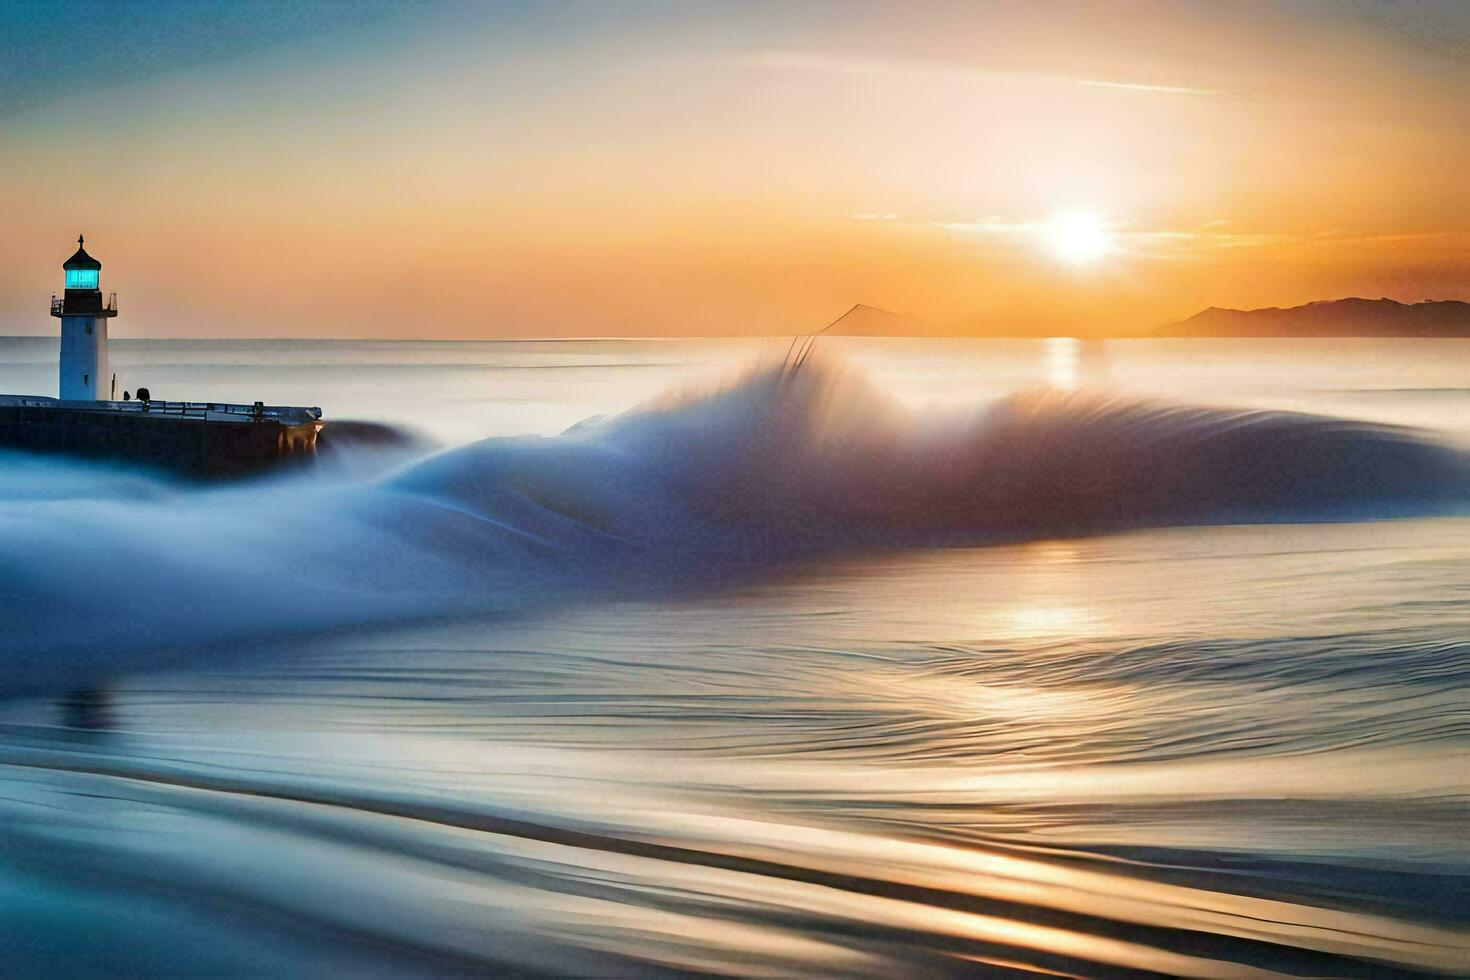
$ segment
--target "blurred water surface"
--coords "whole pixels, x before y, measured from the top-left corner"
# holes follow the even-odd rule
[[[414,429],[449,451],[430,460],[224,490],[181,487],[118,468],[11,459],[0,484],[11,660],[18,677],[29,659],[118,655],[108,663],[107,725],[74,726],[56,696],[12,699],[0,706],[0,951],[12,974],[593,974],[1390,976],[1470,973],[1470,522],[1449,506],[1405,517],[1374,492],[1391,474],[1365,473],[1362,513],[1295,523],[1209,521],[1060,537],[1046,532],[953,547],[842,548],[724,572],[720,552],[678,573],[628,582],[615,561],[595,589],[577,591],[556,574],[558,563],[608,560],[604,553],[469,496],[455,465],[525,488],[524,455],[470,456],[452,447],[494,435],[553,435],[591,416],[611,416],[693,383],[780,362],[790,341],[577,341],[556,343],[117,342],[119,388],[148,385],[156,396],[322,405],[329,418],[375,419]],[[1424,438],[1459,446],[1470,433],[1469,344],[1458,341],[1148,342],[823,340],[824,349],[897,403],[917,410],[986,403],[1033,387],[1100,391],[1224,408],[1297,410],[1426,430]],[[341,570],[390,560],[408,524],[383,525],[384,500],[434,497],[538,540],[526,553],[508,547],[472,577],[407,563],[397,578]],[[241,608],[282,607],[277,629],[197,643],[182,630],[220,613],[180,570],[201,539],[219,570],[289,553],[277,571],[277,592],[240,581]],[[324,586],[279,570],[306,562],[341,597],[484,590],[488,604],[320,619],[289,610],[291,596]],[[53,394],[55,341],[0,341],[0,390]],[[46,558],[70,554],[78,530],[128,523],[177,552],[117,552],[132,539],[108,536],[93,569]],[[125,644],[179,624],[169,666],[128,669]],[[96,616],[104,626],[81,645],[52,650],[27,625]],[[460,524],[412,525],[417,549],[487,547]],[[300,509],[278,538],[260,533],[248,514]],[[613,501],[620,490],[594,469],[593,490]],[[562,509],[588,525],[586,497]]]

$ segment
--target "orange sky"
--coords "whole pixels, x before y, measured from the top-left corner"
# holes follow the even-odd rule
[[[817,328],[857,302],[908,312],[956,332],[1020,329],[1059,333],[1142,330],[1211,305],[1284,305],[1347,295],[1470,299],[1470,4],[1325,3],[595,4],[559,7],[390,5],[341,25],[329,20],[284,35],[247,20],[231,25],[231,47],[161,3],[156,37],[137,19],[98,26],[127,57],[107,69],[77,69],[65,52],[31,59],[0,108],[0,333],[46,333],[54,328],[44,305],[81,230],[121,303],[115,336],[302,336],[447,337],[786,333]],[[1052,229],[1065,214],[1088,215],[1106,238],[1100,254],[1070,261]],[[11,26],[3,45],[43,43]]]

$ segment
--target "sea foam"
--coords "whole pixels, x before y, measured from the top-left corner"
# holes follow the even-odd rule
[[[524,609],[612,590],[665,588],[736,570],[748,575],[831,551],[1008,540],[1167,525],[1259,521],[1363,519],[1458,512],[1470,501],[1470,458],[1425,432],[1301,414],[1197,407],[1097,393],[1031,391],[965,410],[930,413],[907,410],[843,364],[816,356],[800,368],[756,371],[716,388],[671,393],[616,418],[589,422],[557,437],[496,438],[436,452],[375,428],[344,429],[330,469],[219,488],[199,488],[124,469],[21,456],[8,457],[0,488],[0,694],[58,691],[126,671],[195,660],[200,645],[391,620]]]

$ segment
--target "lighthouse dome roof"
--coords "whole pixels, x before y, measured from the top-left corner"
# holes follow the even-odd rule
[[[63,269],[68,271],[81,270],[92,270],[96,271],[101,269],[101,263],[86,252],[82,246],[84,239],[79,235],[79,248],[63,265]]]

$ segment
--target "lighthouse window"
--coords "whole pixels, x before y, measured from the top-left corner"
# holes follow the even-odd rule
[[[99,281],[99,272],[95,270],[65,270],[65,288],[70,289],[97,289]]]

